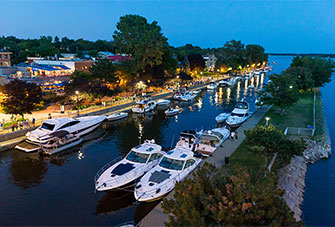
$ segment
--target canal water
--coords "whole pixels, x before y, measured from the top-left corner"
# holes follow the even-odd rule
[[[255,111],[255,90],[247,88],[251,81],[241,81],[233,88],[221,88],[214,92],[202,91],[201,96],[191,103],[184,103],[174,102],[173,106],[177,105],[184,110],[179,115],[172,117],[165,117],[164,110],[159,109],[142,117],[132,115],[126,119],[112,123],[107,123],[93,133],[86,136],[87,141],[80,147],[69,151],[62,155],[48,158],[43,158],[36,154],[29,154],[13,149],[0,153],[0,225],[104,225],[113,226],[129,221],[139,221],[157,203],[136,203],[132,191],[120,190],[94,193],[94,176],[101,167],[110,161],[120,156],[128,153],[130,149],[146,139],[155,139],[157,143],[167,148],[176,143],[180,131],[191,129],[208,129],[216,126],[215,118],[219,113],[232,110],[237,100],[244,99],[251,103],[251,111]],[[255,82],[256,88],[261,89],[261,78]]]
[[[138,221],[157,204],[155,203],[136,203],[132,191],[122,190],[95,193],[93,179],[96,173],[103,165],[116,158],[127,153],[142,140],[155,138],[156,142],[166,148],[175,144],[180,131],[190,129],[208,129],[216,126],[215,116],[224,111],[231,112],[237,100],[244,98],[251,104],[251,110],[254,111],[255,91],[247,89],[249,82],[242,81],[233,88],[223,88],[214,93],[203,91],[200,97],[192,103],[184,103],[174,102],[173,106],[177,105],[183,109],[182,113],[173,117],[165,117],[164,110],[160,109],[143,117],[132,115],[127,119],[112,123],[107,123],[84,139],[88,140],[80,146],[61,155],[49,158],[42,158],[35,154],[27,154],[13,149],[0,153],[0,225],[105,225],[114,226],[129,221]],[[307,224],[334,224],[331,214],[335,213],[331,205],[335,202],[331,192],[335,191],[334,168],[333,158],[309,167],[307,174],[307,186],[304,205],[305,220]],[[292,57],[270,57],[269,62],[276,61],[272,73],[279,73],[290,64]],[[323,89],[325,103],[331,103],[331,86]],[[335,116],[335,106],[331,107],[326,106],[328,120],[334,122],[331,116]],[[256,88],[261,89],[261,79]],[[330,124],[330,133],[334,132]]]

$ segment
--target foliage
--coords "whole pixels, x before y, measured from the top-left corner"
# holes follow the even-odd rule
[[[290,163],[289,162],[294,155],[300,155],[303,151],[305,147],[305,143],[303,141],[295,140],[290,140],[278,129],[272,125],[267,126],[261,125],[256,125],[255,127],[244,131],[246,138],[246,143],[249,150],[254,152],[258,155],[265,155],[266,159],[265,160],[265,168],[267,165],[267,156],[277,153],[279,161],[284,164]]]
[[[245,63],[246,63],[245,58],[245,53],[244,44],[240,41],[232,40],[230,41],[225,43],[223,49],[223,60],[224,62],[227,67],[232,67],[232,69],[236,69],[240,66],[244,67]]]
[[[292,80],[290,75],[284,73],[284,74],[279,75],[275,74],[269,76],[270,83],[264,85],[264,89],[263,90],[259,92],[259,96],[260,102],[264,104],[265,105],[272,105],[272,104],[278,107],[282,110],[281,113],[283,113],[284,109],[285,108],[292,105],[294,103],[298,101],[298,92],[297,88]]]
[[[193,71],[197,71],[199,72],[204,70],[206,66],[205,64],[205,60],[203,58],[201,54],[189,54],[187,57],[189,62],[190,70]]]
[[[184,72],[189,72],[190,70],[190,63],[188,59],[187,55],[185,55],[183,61],[181,62],[181,66],[182,70],[186,71]]]
[[[182,70],[179,74],[179,78],[182,80],[192,80],[192,77],[188,74],[183,71]]]
[[[91,72],[91,76],[93,76],[89,79],[93,81],[97,79],[100,83],[107,82],[113,83],[116,82],[117,78],[115,73],[117,69],[116,68],[115,64],[107,59],[100,59],[96,61],[89,70]]]
[[[26,82],[21,80],[16,79],[11,81],[3,87],[3,92],[6,98],[4,100],[1,105],[2,105],[5,113],[7,114],[20,115],[23,117],[24,114],[30,114],[42,100],[42,92],[39,86],[35,84]]]
[[[222,226],[266,226],[275,225],[277,226],[298,225],[303,223],[297,223],[293,217],[293,213],[289,209],[282,197],[283,193],[277,186],[277,178],[274,174],[270,173],[265,176],[263,171],[254,175],[247,172],[244,168],[237,166],[231,166],[230,170],[226,171],[222,168],[220,171],[213,165],[206,163],[196,171],[193,178],[188,178],[181,183],[177,183],[175,188],[174,199],[170,200],[164,199],[162,205],[164,212],[170,214],[167,226]]]
[[[205,50],[198,46],[194,46],[191,44],[186,44],[185,46],[177,47],[178,48],[173,48],[173,53],[176,54],[177,57],[179,61],[183,61],[184,57],[189,55],[198,54],[202,55],[206,54],[206,50]]]
[[[333,61],[331,59],[327,59],[319,57],[315,57],[305,56],[301,57],[297,56],[293,60],[291,64],[291,67],[298,66],[303,67],[311,73],[314,82],[313,87],[322,87],[323,86],[331,81],[331,75],[334,70],[333,71],[334,66],[335,66]]]
[[[258,45],[247,45],[246,47],[245,54],[247,61],[249,65],[261,63],[262,64],[265,60],[267,63],[268,57],[264,52],[265,50],[262,46]]]
[[[314,87],[314,81],[312,73],[307,69],[301,66],[291,66],[282,73],[285,74],[286,74],[291,77],[291,80],[294,81],[294,82],[298,88],[306,91],[306,90]]]

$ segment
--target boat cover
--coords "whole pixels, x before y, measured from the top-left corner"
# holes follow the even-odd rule
[[[164,181],[170,177],[172,175],[167,171],[161,170],[163,171],[157,171],[153,172],[149,179],[150,182],[158,183],[158,184]]]
[[[116,167],[113,169],[111,173],[119,176],[124,174],[130,171],[135,168],[134,164],[129,163],[123,164],[125,163],[122,163],[120,164]]]
[[[67,135],[68,133],[69,135],[69,132],[65,130],[59,130],[61,131],[57,131],[55,132],[50,134],[50,137],[63,137]]]

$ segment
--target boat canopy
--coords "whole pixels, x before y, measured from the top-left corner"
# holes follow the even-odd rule
[[[61,131],[57,131],[55,132],[50,134],[50,137],[63,137],[69,134],[69,132],[65,130],[59,130]]]

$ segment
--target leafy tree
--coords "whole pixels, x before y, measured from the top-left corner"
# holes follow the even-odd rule
[[[190,63],[188,59],[187,55],[185,55],[183,60],[181,64],[182,69],[187,72],[191,71],[190,70]]]
[[[188,74],[183,71],[182,70],[179,74],[179,78],[182,80],[192,80],[193,78]]]
[[[168,226],[275,226],[302,225],[302,222],[297,223],[282,196],[284,192],[277,187],[278,178],[272,172],[266,175],[262,172],[255,174],[248,173],[245,168],[233,166],[227,172],[223,167],[220,171],[213,165],[206,163],[196,171],[193,178],[187,178],[181,183],[177,183],[175,189],[174,198],[170,200],[164,199],[162,206],[165,213],[169,214],[169,221],[165,224]]]
[[[118,52],[129,54],[132,56],[132,61],[134,61],[138,64],[139,68],[142,72],[154,66],[162,64],[163,60],[164,48],[169,45],[167,44],[167,40],[161,32],[161,28],[156,21],[148,24],[147,19],[138,15],[127,15],[120,17],[120,21],[116,25],[117,29],[114,33],[113,37],[115,44],[118,48]]]
[[[191,71],[195,71],[193,70],[200,72],[198,71],[203,71],[205,69],[206,65],[205,66],[205,61],[202,56],[201,54],[190,54],[189,53],[188,58],[190,69]]]
[[[116,82],[117,78],[115,73],[117,69],[115,65],[115,64],[107,59],[99,59],[99,60],[95,62],[89,70],[90,71],[93,78],[91,79],[94,80],[98,80],[102,82],[108,82],[112,83]]]
[[[291,76],[287,74],[282,74],[280,75],[275,74],[268,76],[271,81],[269,84],[265,84],[263,89],[259,94],[260,103],[262,103],[265,105],[272,105],[272,104],[280,108],[281,110],[281,114],[283,114],[286,107],[291,106],[291,105],[297,101],[298,101],[298,93],[297,88],[292,80]]]
[[[286,74],[291,77],[291,78],[295,83],[298,88],[306,91],[306,90],[314,87],[314,81],[312,73],[307,69],[301,66],[291,66],[282,73],[285,74]]]
[[[30,114],[42,100],[42,92],[39,86],[33,83],[28,83],[21,80],[16,79],[3,86],[3,92],[6,97],[2,103],[3,108],[6,114],[21,115],[22,117],[26,114]]]
[[[258,45],[247,45],[245,50],[245,54],[249,65],[255,64],[262,63],[265,61],[267,61],[268,56],[264,53],[265,49],[262,46]]]
[[[232,40],[230,41],[225,43],[225,44],[222,51],[223,51],[223,62],[224,60],[226,66],[231,67],[234,69],[236,69],[240,66],[244,66],[246,62],[244,56],[245,56],[245,52],[244,45],[241,41]]]

